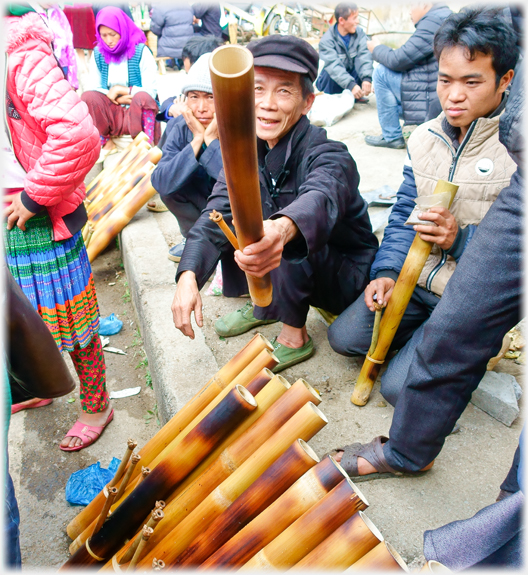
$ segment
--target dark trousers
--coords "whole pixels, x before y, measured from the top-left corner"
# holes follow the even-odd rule
[[[316,85],[317,89],[325,93],[330,94],[341,94],[344,89],[331,78],[324,68],[316,81]],[[354,69],[351,74],[357,84],[361,87],[361,80]]]
[[[422,340],[416,348],[404,387],[396,404],[388,440],[383,449],[387,462],[396,470],[418,471],[435,459],[485,373],[488,360],[499,352],[505,333],[519,322],[521,313],[522,281],[521,261],[523,229],[523,181],[518,170],[512,177],[510,186],[504,188],[481,223],[459,262],[440,301],[424,326]]]
[[[9,465],[7,451],[6,449],[6,456],[5,463],[6,467],[5,490],[6,488],[5,497],[4,535],[5,549],[5,565],[10,569],[21,569],[20,537],[19,528],[20,518],[18,506],[15,494],[13,482],[8,470]]]
[[[406,378],[416,346],[421,340],[424,322],[428,320],[439,301],[439,297],[417,286],[414,291],[397,331],[390,349],[400,351],[390,362],[381,379],[381,392],[386,400],[395,405],[398,397],[405,384]],[[330,327],[328,331],[328,337],[330,345],[336,352],[346,356],[365,355],[370,347],[375,313],[369,310],[365,303],[363,294],[340,315]]]
[[[299,263],[293,263],[283,258],[279,267],[271,272],[273,291],[273,302],[266,308],[254,307],[254,316],[259,319],[276,319],[294,328],[302,328],[305,324],[310,305],[321,308],[338,315],[359,296],[368,282],[368,272],[375,253],[373,249],[369,262],[358,263],[327,245]]]
[[[143,130],[142,115],[143,110],[150,110],[156,115],[158,111],[158,103],[146,92],[139,92],[133,96],[131,104],[128,108],[111,102],[108,97],[100,92],[94,90],[83,92],[81,98],[87,105],[95,126],[102,137],[129,135],[134,138]],[[154,130],[153,142],[156,146],[161,136],[161,128],[159,122],[154,122]]]

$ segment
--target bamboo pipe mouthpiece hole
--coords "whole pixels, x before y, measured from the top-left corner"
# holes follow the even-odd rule
[[[210,70],[215,74],[221,77],[228,78],[232,78],[244,75],[250,70],[253,65],[253,54],[246,48],[235,45],[225,45],[214,50],[210,58],[209,63]]]
[[[407,565],[403,559],[393,546],[388,542],[384,540],[384,543],[388,551],[401,568],[406,572],[410,572],[410,571]],[[445,566],[442,567],[448,571],[450,570],[445,567]]]
[[[165,501],[161,500],[155,502],[155,508],[163,510],[164,509],[166,505]]]
[[[344,478],[349,480],[350,479],[348,474],[340,464],[330,455],[328,455],[328,456],[332,462],[336,467],[341,474],[342,474]]]
[[[287,390],[288,389],[292,386],[291,385],[286,378],[280,375],[276,375],[277,378]]]
[[[256,407],[257,403],[253,395],[244,387],[238,384],[235,387],[239,394],[241,395],[242,399],[254,407]]]
[[[256,336],[257,337],[261,339],[267,349],[271,352],[275,349],[273,347],[267,338],[260,333],[257,333]]]
[[[384,538],[380,531],[377,528],[372,522],[366,515],[363,511],[359,510],[359,515],[364,522],[367,527],[380,542],[384,541]]]
[[[316,463],[320,463],[320,459],[314,450],[302,439],[297,440],[302,449],[306,452],[307,455],[313,459]]]
[[[275,377],[275,375],[271,370],[267,368],[263,368],[266,375],[270,377],[271,378]]]
[[[450,573],[451,571],[450,569],[441,563],[437,561],[433,560],[429,560],[426,565],[428,568],[429,572],[434,573],[440,574],[441,573]]]
[[[317,390],[302,378],[299,378],[299,379],[307,389],[316,399],[320,401],[321,399],[321,395],[319,391]]]
[[[308,402],[307,405],[309,405],[312,410],[326,423],[328,423],[328,419],[324,414],[316,405],[311,402]]]
[[[366,498],[363,494],[352,481],[349,477],[347,477],[347,481],[350,486],[356,494],[361,500],[365,505],[367,507],[369,507],[369,504]],[[383,540],[383,537],[381,537],[381,540]]]

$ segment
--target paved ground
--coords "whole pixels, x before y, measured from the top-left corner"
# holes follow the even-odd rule
[[[127,436],[135,436],[141,445],[156,431],[155,422],[145,426],[143,415],[157,404],[162,422],[166,421],[224,364],[252,337],[252,333],[222,341],[214,332],[213,325],[218,317],[241,306],[248,300],[205,295],[207,287],[203,289],[204,325],[193,342],[185,338],[173,326],[170,312],[176,266],[167,259],[167,249],[181,239],[175,219],[168,213],[154,214],[143,208],[120,235],[128,286],[119,277],[116,286],[109,286],[120,267],[116,251],[107,251],[96,260],[94,269],[103,315],[119,309],[133,325],[125,324],[125,330],[111,342],[117,347],[134,344],[136,324],[140,327],[156,395],[143,385],[140,396],[116,402],[116,420],[107,434],[91,448],[76,454],[62,454],[55,445],[72,422],[79,402],[68,404],[65,397],[44,410],[19,414],[13,418],[10,438],[11,464],[22,509],[23,538],[22,547],[27,568],[57,567],[67,558],[68,539],[63,528],[78,511],[64,502],[64,484],[69,474],[98,460],[107,466],[112,456],[120,456]],[[432,471],[420,478],[397,478],[362,482],[360,487],[370,503],[367,515],[409,563],[418,564],[421,553],[423,532],[454,520],[468,517],[495,500],[501,483],[509,468],[522,424],[520,419],[508,428],[470,404],[460,419],[461,432],[449,437]],[[349,398],[363,361],[338,356],[329,347],[326,335],[327,327],[318,314],[311,310],[307,324],[317,349],[311,360],[282,372],[292,382],[302,376],[323,394],[322,409],[330,422],[310,443],[320,456],[336,446],[356,441],[369,441],[376,435],[388,433],[394,409],[383,401],[376,384],[367,407],[359,408],[351,404]],[[363,135],[379,133],[373,97],[370,104],[359,106],[327,132],[332,137],[345,142],[357,163],[361,178],[360,191],[367,192],[387,183],[396,190],[400,183],[405,151],[368,148],[364,143]],[[115,389],[136,385],[138,373],[134,368],[140,358],[108,355],[110,386]],[[136,314],[134,318],[130,303],[120,308],[107,292],[119,288],[118,301],[129,289]],[[180,79],[179,74],[167,74],[163,79],[161,99],[175,92],[169,84]],[[519,375],[519,366],[503,359],[496,369]],[[260,330],[270,340],[279,331],[275,324]]]

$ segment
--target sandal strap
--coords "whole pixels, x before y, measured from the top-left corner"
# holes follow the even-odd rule
[[[357,457],[362,457],[367,461],[379,472],[389,472],[397,475],[401,475],[401,473],[392,468],[386,461],[383,451],[383,444],[389,439],[384,436],[377,436],[369,443],[364,445],[362,449],[357,452]]]

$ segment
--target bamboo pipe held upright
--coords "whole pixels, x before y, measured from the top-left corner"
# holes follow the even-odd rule
[[[355,405],[362,406],[366,404],[377,376],[388,352],[427,259],[430,254],[433,243],[424,241],[417,232],[406,258],[380,323],[379,336],[374,352],[366,357],[352,395],[351,400]],[[444,180],[438,180],[433,194],[448,192],[451,194],[450,207],[453,201],[459,186]]]
[[[350,479],[345,479],[310,509],[255,555],[252,559],[242,566],[240,570],[257,569],[288,569],[299,561],[354,514],[368,507],[368,502]]]
[[[331,456],[327,456],[319,463],[307,472],[299,479],[283,494],[240,531],[229,540],[217,551],[201,564],[199,570],[216,568],[229,569],[234,569],[244,564],[320,500],[338,484],[348,477],[345,471]]]
[[[167,535],[163,541],[140,563],[140,567],[147,567],[154,557],[163,559],[169,567],[203,529],[221,514],[238,497],[275,461],[284,453],[295,439],[300,438],[307,441],[317,433],[328,421],[324,415],[311,401],[305,405],[226,479],[189,515]]]
[[[157,499],[161,498],[203,460],[219,443],[257,407],[254,397],[244,387],[238,386],[188,434],[178,450],[156,467],[149,475],[104,523],[100,530],[87,541],[84,547],[80,549],[63,565],[62,569],[67,569],[73,566],[81,565],[86,566],[109,559],[136,531],[139,524],[154,506]]]
[[[254,360],[263,349],[274,350],[269,341],[260,334],[256,334],[240,351],[217,372],[155,435],[139,452],[142,458],[142,465],[147,467],[161,451],[194,419],[234,378]],[[67,528],[67,532],[71,539],[75,539],[98,517],[106,498],[102,490],[92,502],[79,513],[70,523]]]
[[[180,556],[175,563],[179,567],[199,565],[228,540],[280,496],[298,479],[307,471],[320,461],[315,453],[304,441],[299,439],[289,448],[253,483],[203,532],[198,536]]]
[[[170,496],[175,500],[169,501],[165,509],[165,519],[159,530],[159,534],[152,539],[151,545],[155,546],[176,525],[199,505],[201,501],[233,471],[237,463],[236,458],[230,457],[226,444],[230,447],[234,441],[229,441],[242,429],[242,435],[247,425],[251,426],[259,418],[290,388],[290,384],[281,376],[274,376],[256,396],[257,407],[245,421],[237,429],[230,437],[221,444],[191,473],[179,487],[186,487],[182,493],[178,489]],[[117,561],[122,563],[131,542],[125,545],[117,554]],[[105,565],[103,570],[112,570],[111,562]],[[186,485],[191,478],[193,479],[190,485]],[[254,452],[255,446],[251,443],[250,445]]]
[[[235,224],[236,234],[241,249],[260,240],[264,235],[257,155],[253,57],[250,51],[243,47],[230,45],[217,48],[210,57],[209,64],[222,157],[231,208]],[[257,278],[246,274],[251,298],[254,304],[261,307],[270,305],[272,298],[272,288],[270,276],[266,274],[263,278]]]

